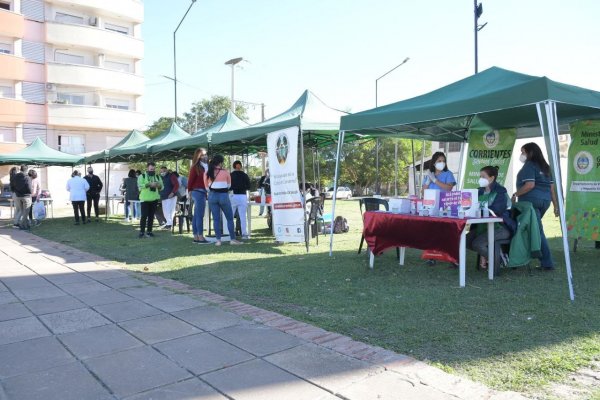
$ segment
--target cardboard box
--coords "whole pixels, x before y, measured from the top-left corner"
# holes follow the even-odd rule
[[[406,198],[393,198],[389,199],[389,210],[393,213],[401,213],[406,214],[410,213],[411,205],[410,199]]]
[[[429,210],[429,215],[433,216],[438,215],[439,206],[440,202],[440,191],[436,189],[425,189],[423,199],[423,208]]]

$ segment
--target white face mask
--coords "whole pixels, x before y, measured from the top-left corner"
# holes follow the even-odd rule
[[[519,158],[519,160],[523,163],[525,163],[527,160],[527,156],[525,154],[521,154]]]
[[[445,163],[443,162],[437,162],[435,165],[436,170],[441,171],[445,168]]]
[[[479,187],[487,187],[490,183],[488,179],[482,177],[480,178],[479,179]]]

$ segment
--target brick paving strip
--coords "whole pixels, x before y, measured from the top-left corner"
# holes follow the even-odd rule
[[[84,400],[123,399],[203,400],[230,399],[338,399],[359,400],[382,399],[525,399],[517,393],[494,391],[481,384],[451,375],[417,360],[250,305],[204,290],[157,276],[124,270],[100,257],[20,231],[0,229],[0,399]]]

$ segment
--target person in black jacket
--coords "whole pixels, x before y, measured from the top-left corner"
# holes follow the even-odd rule
[[[87,198],[87,217],[88,215],[87,223],[91,222],[91,214],[92,202],[93,202],[96,220],[97,223],[99,220],[99,202],[101,191],[102,193],[103,184],[98,176],[93,174],[93,168],[89,166],[87,170],[88,174],[84,178],[88,183],[90,187],[86,194]]]
[[[11,176],[10,181],[10,187],[14,190],[15,208],[15,217],[14,224],[18,226],[20,229],[27,230],[31,227],[28,218],[30,208],[32,204],[31,197],[32,188],[31,187],[31,180],[27,173],[28,169],[27,165],[22,165],[19,172]]]
[[[236,160],[233,164],[234,169],[231,173],[231,184],[230,189],[233,193],[231,200],[233,215],[235,216],[237,211],[240,223],[242,236],[245,240],[248,238],[246,212],[247,214],[248,200],[247,192],[250,188],[250,180],[247,174],[242,169],[242,163]]]

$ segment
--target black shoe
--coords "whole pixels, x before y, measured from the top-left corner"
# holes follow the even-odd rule
[[[155,235],[151,232],[149,232],[146,234],[146,238],[147,237],[153,238],[154,236]]]
[[[166,225],[162,227],[162,229],[167,230],[171,230],[172,228],[172,226],[170,225]]]
[[[141,239],[145,237],[145,233],[144,232],[140,232],[138,237]]]

